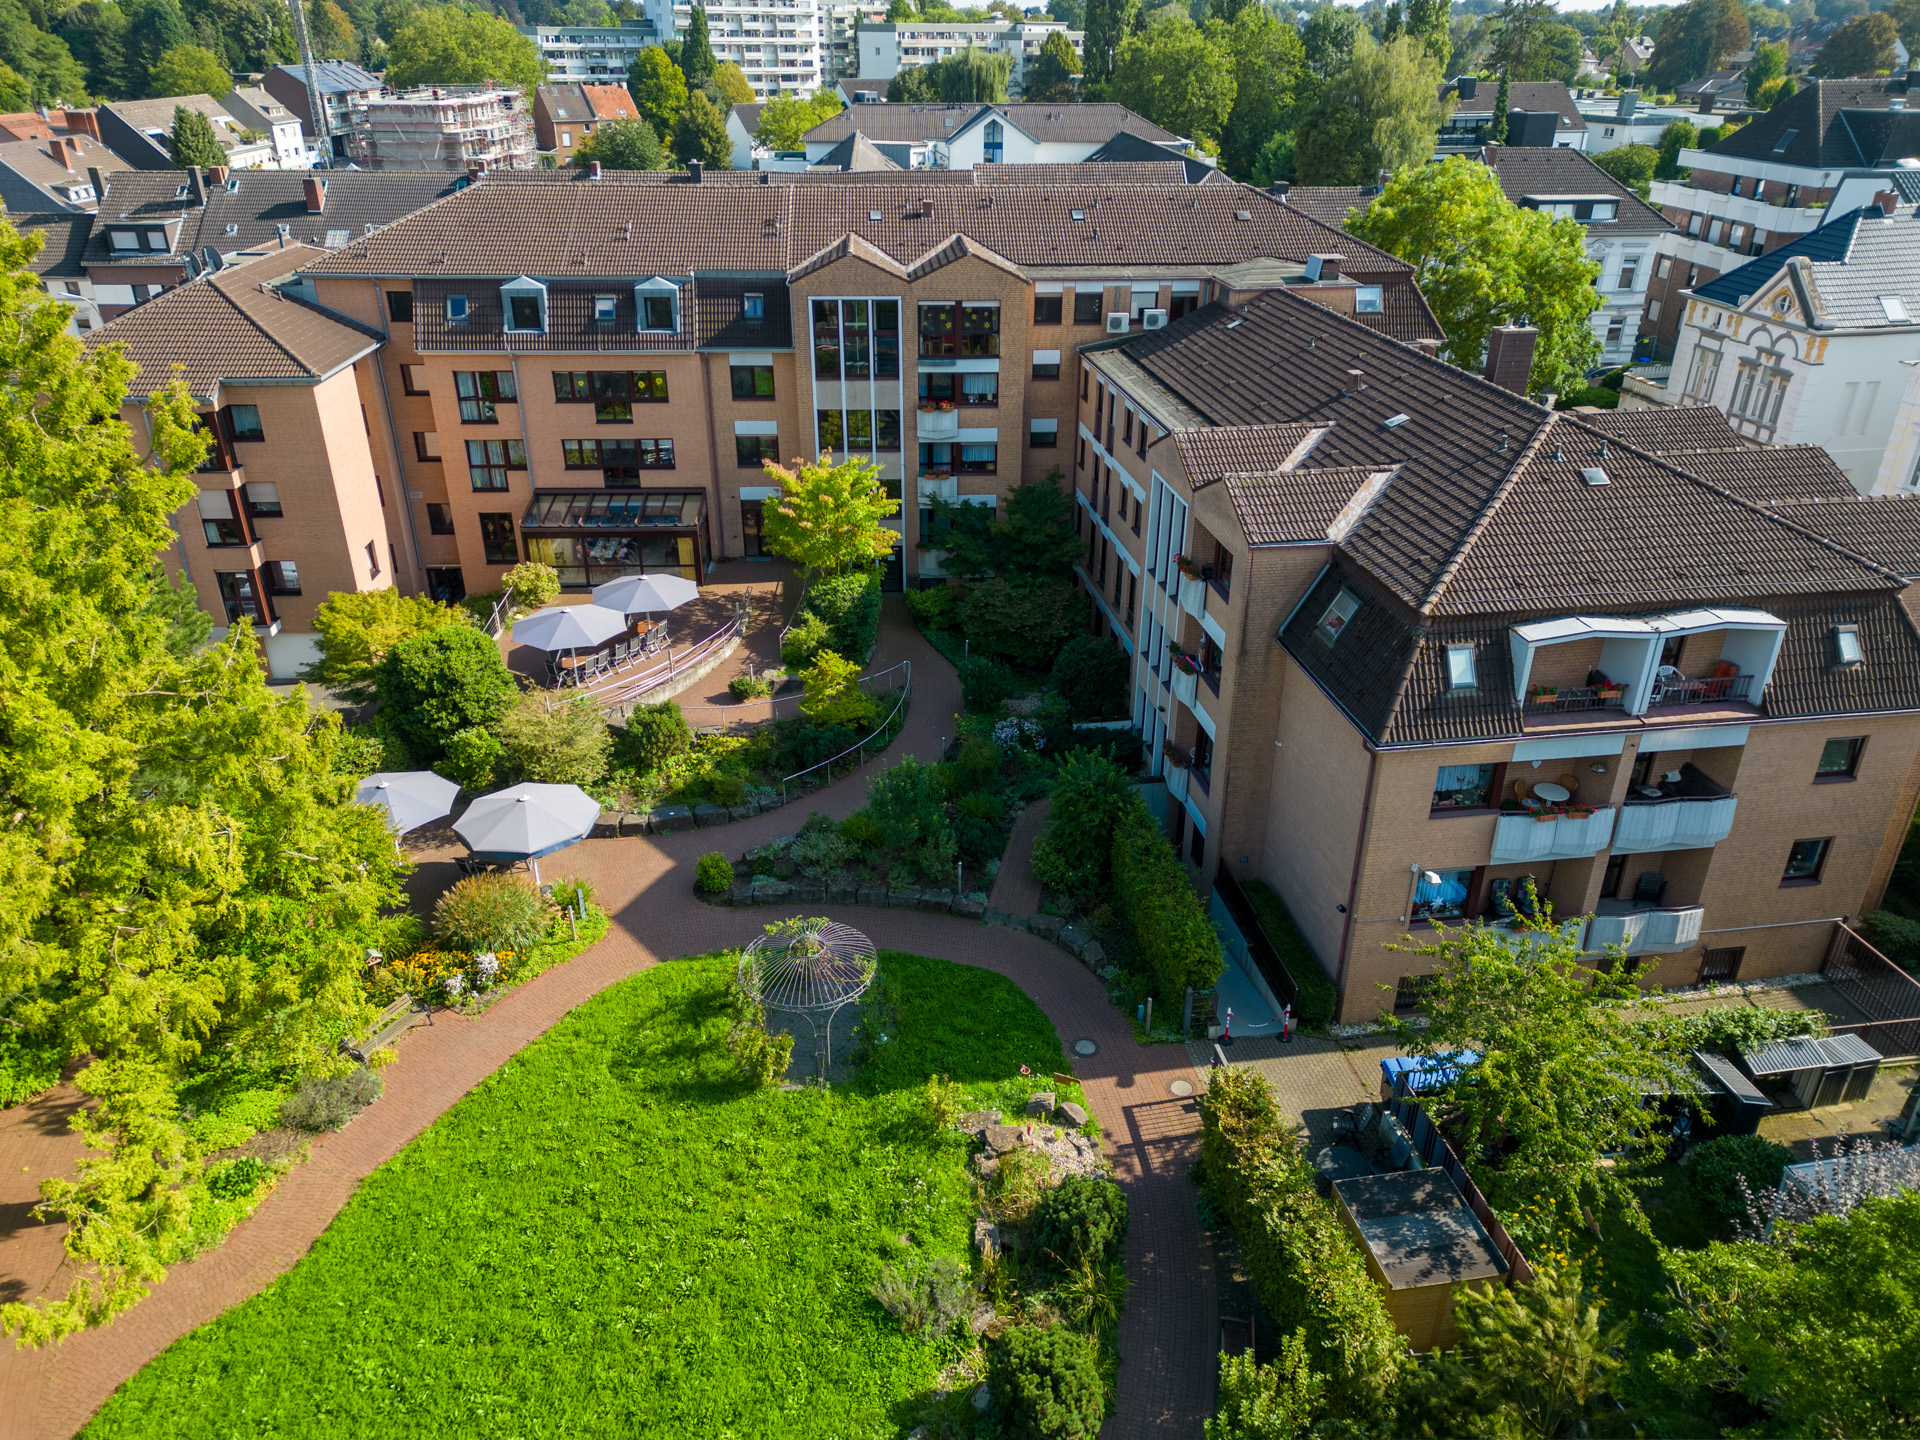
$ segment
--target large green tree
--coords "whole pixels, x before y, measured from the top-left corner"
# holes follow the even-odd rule
[[[1074,79],[1083,71],[1080,57],[1062,31],[1048,32],[1039,55],[1027,72],[1024,87],[1024,98],[1029,101],[1053,101],[1071,99],[1074,92]]]
[[[573,153],[573,163],[582,169],[595,160],[610,170],[659,171],[673,168],[671,156],[652,126],[644,119],[621,117],[602,123]]]
[[[1347,63],[1325,82],[1313,103],[1305,109],[1296,133],[1295,175],[1301,183],[1312,185],[1371,184],[1382,174],[1425,163],[1431,156],[1437,131],[1448,109],[1439,99],[1440,67],[1418,43],[1404,36],[1380,46],[1361,34]]]
[[[370,1013],[359,984],[366,930],[381,906],[395,901],[401,860],[380,817],[351,803],[338,720],[268,688],[245,620],[209,650],[175,645],[175,608],[160,597],[155,562],[177,544],[171,517],[191,499],[206,444],[183,386],[159,386],[140,421],[151,455],[140,455],[120,412],[135,370],[115,347],[89,349],[65,333],[69,310],[44,296],[26,265],[39,244],[0,225],[0,516],[14,540],[0,560],[0,802],[16,820],[0,838],[0,878],[11,901],[0,921],[0,1010],[10,1024],[88,1061],[75,1082],[96,1101],[73,1122],[92,1148],[76,1179],[43,1185],[49,1215],[67,1221],[68,1289],[46,1300],[5,1306],[0,1323],[36,1341],[104,1320],[139,1297],[181,1246],[199,1153],[182,1126],[175,1085],[209,1052],[238,1067],[326,1068],[335,1039]]]
[[[1253,173],[1255,158],[1279,134],[1292,132],[1297,108],[1312,93],[1313,83],[1299,30],[1277,19],[1263,6],[1249,5],[1241,10],[1223,36],[1233,67],[1234,89],[1232,107],[1221,141],[1221,159],[1228,172],[1236,178],[1263,185],[1283,176],[1256,177]]]
[[[176,167],[186,169],[194,166],[215,167],[227,164],[226,153],[210,120],[201,110],[175,105],[169,147],[170,155]]]
[[[233,78],[216,55],[200,46],[175,46],[165,53],[153,69],[150,83],[158,93],[168,96],[204,95],[215,100],[222,100],[233,88]]]
[[[1588,318],[1601,301],[1593,283],[1600,268],[1587,257],[1583,226],[1508,202],[1490,168],[1458,155],[1439,164],[1413,167],[1397,175],[1367,210],[1348,221],[1349,232],[1400,257],[1415,267],[1416,279],[1447,336],[1442,355],[1456,365],[1478,371],[1492,330],[1510,319],[1524,318],[1540,330],[1529,388],[1558,392],[1577,382],[1600,358]]]
[[[1670,90],[1714,71],[1726,56],[1747,48],[1752,37],[1744,7],[1736,0],[1688,0],[1683,4],[1666,12],[1660,20],[1655,51],[1646,78],[1659,89]]]
[[[411,13],[389,42],[389,67],[385,81],[393,88],[437,84],[444,85],[498,81],[518,85],[530,92],[545,79],[545,64],[537,47],[510,23],[484,11],[466,9],[457,5],[434,5]]]
[[[1396,1016],[1388,995],[1381,1019],[1407,1054],[1435,1062],[1432,1069],[1452,1076],[1432,1089],[1437,1101],[1455,1116],[1456,1146],[1495,1208],[1509,1208],[1538,1199],[1556,1203],[1567,1217],[1613,1205],[1631,1215],[1640,1214],[1638,1195],[1625,1166],[1602,1165],[1602,1157],[1659,1158],[1666,1144],[1664,1127],[1645,1101],[1650,1093],[1687,1097],[1698,1092],[1683,1045],[1633,1022],[1628,1007],[1639,991],[1624,966],[1597,968],[1584,962],[1577,942],[1550,925],[1515,936],[1476,926],[1452,933],[1419,951],[1437,963],[1416,1016]],[[1446,1059],[1466,1049],[1480,1056],[1471,1066],[1451,1067]]]
[[[1223,39],[1227,31],[1224,25],[1209,27],[1215,33],[1199,30],[1183,11],[1170,6],[1157,12],[1145,31],[1122,41],[1106,95],[1175,134],[1196,140],[1211,149],[1216,148],[1232,111],[1236,89],[1235,66]]]
[[[330,687],[343,698],[362,704],[377,698],[377,669],[389,653],[405,639],[450,625],[468,625],[467,616],[426,596],[409,596],[392,587],[378,590],[330,593],[316,609],[313,624],[318,637],[319,659],[306,670],[303,679]]]
[[[900,501],[889,497],[875,464],[858,456],[837,460],[829,453],[790,469],[768,462],[765,469],[782,490],[780,495],[764,504],[764,537],[769,550],[797,564],[825,574],[839,574],[865,567],[890,553],[898,536],[879,522],[899,513]]]
[[[697,159],[708,170],[731,169],[732,143],[727,133],[725,118],[704,91],[694,91],[689,95],[686,109],[674,131],[673,154],[682,166]]]
[[[1001,103],[1007,100],[1012,61],[1011,55],[992,53],[982,48],[970,46],[930,68],[935,77],[940,99],[952,103]]]
[[[1783,42],[1778,44],[1762,43],[1756,47],[1754,55],[1745,70],[1746,90],[1749,103],[1757,104],[1762,90],[1768,82],[1786,75],[1789,47]]]
[[[1814,76],[1841,78],[1874,74],[1890,70],[1895,62],[1895,44],[1899,37],[1899,27],[1893,16],[1883,12],[1850,19],[1829,37],[1812,63],[1810,71]]]
[[[1329,78],[1348,64],[1358,41],[1365,29],[1359,17],[1353,10],[1334,5],[1328,5],[1314,11],[1304,24],[1301,32],[1306,62],[1314,74],[1323,79]]]
[[[641,116],[664,138],[673,134],[687,108],[689,90],[685,75],[659,46],[650,46],[641,50],[629,69],[628,86],[629,92]]]
[[[712,76],[717,66],[717,61],[711,46],[706,11],[702,5],[695,4],[692,8],[687,30],[680,47],[679,60],[680,69],[690,84],[697,84]]]
[[[1135,28],[1141,7],[1140,0],[1086,0],[1085,31],[1083,41],[1083,63],[1086,80],[1091,86],[1103,85],[1112,77],[1121,43]]]

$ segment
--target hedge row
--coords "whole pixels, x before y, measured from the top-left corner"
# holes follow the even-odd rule
[[[1317,1195],[1311,1170],[1262,1076],[1247,1070],[1217,1069],[1202,1100],[1202,1169],[1209,1193],[1233,1226],[1253,1280],[1281,1335],[1304,1327],[1313,1368],[1327,1378],[1326,1398],[1334,1414],[1358,1420],[1380,1417],[1387,1408],[1407,1352],[1353,1238],[1342,1223],[1335,1203]]]
[[[1338,993],[1277,893],[1265,881],[1246,881],[1242,888],[1266,936],[1297,985],[1296,1020],[1302,1029],[1321,1030],[1331,1023],[1338,1009]]]
[[[1224,953],[1218,937],[1173,848],[1136,791],[1116,825],[1111,855],[1111,878],[1115,910],[1135,955],[1153,966],[1166,1007],[1174,1005],[1189,985],[1197,990],[1210,988],[1224,971]]]
[[[882,607],[880,571],[870,568],[836,576],[812,578],[802,609],[802,617],[810,612],[824,622],[831,632],[826,647],[864,667],[875,645]]]

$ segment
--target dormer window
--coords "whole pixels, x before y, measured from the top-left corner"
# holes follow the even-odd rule
[[[446,320],[449,325],[460,326],[468,323],[469,313],[468,297],[464,294],[451,294],[446,297],[445,308]]]
[[[675,333],[679,330],[678,315],[679,286],[659,276],[636,284],[635,293],[638,328],[640,332]]]
[[[1851,625],[1836,626],[1833,633],[1836,661],[1841,666],[1852,666],[1861,664],[1863,660],[1863,651],[1857,626]]]
[[[116,228],[109,231],[109,240],[111,248],[115,251],[131,251],[140,249],[140,238],[137,230]]]
[[[545,333],[547,326],[547,290],[545,285],[524,276],[501,287],[501,294],[506,312],[506,328],[509,333]]]
[[[164,253],[170,249],[167,233],[164,228],[153,228],[145,231],[145,236],[147,247],[151,251]]]
[[[1357,315],[1378,315],[1384,313],[1384,292],[1382,286],[1359,286],[1356,292],[1355,309]]]
[[[615,323],[617,310],[617,297],[610,295],[596,295],[593,300],[595,324],[602,326],[610,326]]]
[[[1342,587],[1322,615],[1316,627],[1316,635],[1325,642],[1330,644],[1337,639],[1360,606],[1359,597],[1350,590]]]

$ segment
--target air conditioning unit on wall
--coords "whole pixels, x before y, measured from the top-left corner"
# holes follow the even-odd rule
[[[1122,310],[1107,314],[1105,327],[1108,334],[1117,335],[1127,333],[1130,327],[1130,315]]]
[[[1144,311],[1142,316],[1143,328],[1150,331],[1164,328],[1168,322],[1168,313],[1165,309],[1152,308]]]

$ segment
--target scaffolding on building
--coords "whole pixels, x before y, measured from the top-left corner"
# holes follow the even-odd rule
[[[422,87],[354,102],[351,114],[354,163],[369,169],[462,171],[478,168],[531,168],[537,163],[529,108],[519,87],[489,82],[475,85]]]

